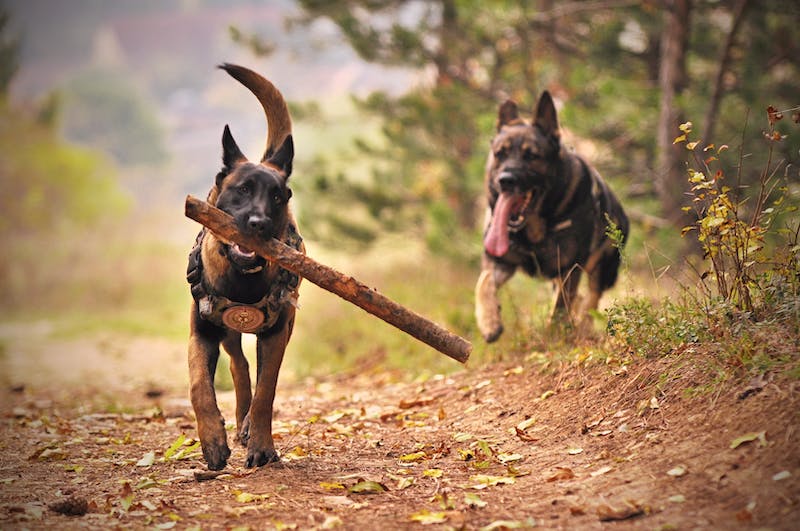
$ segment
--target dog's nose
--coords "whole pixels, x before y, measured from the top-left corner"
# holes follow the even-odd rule
[[[510,172],[502,172],[498,177],[498,183],[501,189],[501,191],[505,192],[510,191],[517,185],[518,181],[517,177],[514,173]]]
[[[247,221],[247,225],[251,232],[261,235],[267,235],[269,230],[270,224],[270,220],[266,216],[253,214],[255,215],[250,215]]]

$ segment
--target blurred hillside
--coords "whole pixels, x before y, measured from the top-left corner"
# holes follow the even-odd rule
[[[56,2],[45,0],[11,0],[5,4],[11,16],[10,29],[20,40],[20,67],[9,92],[13,102],[36,103],[55,91],[61,103],[61,127],[67,139],[109,152],[118,163],[123,183],[138,196],[146,195],[149,203],[155,188],[170,203],[188,193],[204,195],[219,164],[218,138],[227,122],[247,153],[257,153],[262,148],[266,128],[260,108],[253,98],[214,67],[221,62],[236,62],[250,66],[271,78],[291,102],[317,101],[333,103],[347,111],[349,93],[365,94],[373,90],[402,91],[413,80],[410,71],[377,66],[361,61],[348,46],[321,46],[321,40],[329,44],[334,25],[323,22],[287,29],[286,20],[298,14],[294,1],[150,1],[138,2],[83,0]],[[260,58],[231,39],[230,27],[253,33],[274,44],[274,53]],[[310,160],[315,149],[303,136],[314,134],[297,124],[298,161]],[[347,113],[335,112],[336,120],[354,120]]]

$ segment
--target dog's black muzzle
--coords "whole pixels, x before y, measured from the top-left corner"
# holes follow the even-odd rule
[[[242,220],[239,224],[241,230],[246,233],[266,240],[273,236],[273,232],[274,224],[271,218],[263,214],[257,213],[253,213],[243,216]]]
[[[501,193],[524,193],[530,186],[524,169],[520,168],[506,168],[501,171],[497,178],[497,182]]]

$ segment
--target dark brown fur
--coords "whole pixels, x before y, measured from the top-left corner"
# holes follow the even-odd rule
[[[620,250],[607,238],[608,216],[627,238],[628,220],[619,202],[598,173],[581,158],[562,147],[555,107],[549,93],[545,92],[540,99],[534,122],[529,123],[522,119],[514,102],[506,101],[499,109],[496,135],[492,143],[486,166],[486,191],[488,204],[481,275],[476,286],[476,316],[479,329],[487,342],[495,341],[503,331],[497,292],[519,267],[531,276],[540,275],[553,280],[556,293],[553,315],[582,315],[596,307],[603,292],[615,283],[620,262]],[[575,309],[577,288],[583,271],[589,278],[589,293],[582,309]]]
[[[230,453],[223,419],[217,406],[214,387],[214,376],[221,344],[229,355],[237,403],[236,410],[237,438],[247,448],[246,467],[260,466],[279,459],[274,447],[271,424],[277,379],[284,352],[292,332],[295,316],[294,304],[283,304],[273,326],[257,332],[257,377],[254,395],[251,391],[249,367],[241,346],[241,333],[202,317],[196,300],[190,315],[189,366],[191,387],[190,392],[203,453],[210,469],[218,470],[225,467]],[[226,125],[223,135],[223,165],[208,196],[208,201],[234,217],[240,230],[260,237],[287,240],[289,228],[294,222],[288,203],[292,193],[286,184],[292,169],[293,151],[290,116],[282,95],[268,80],[245,68],[227,64],[220,66],[255,94],[265,111],[269,127],[265,153],[259,163],[249,162],[241,152]],[[203,238],[200,253],[202,264],[202,285],[211,293],[245,305],[254,304],[267,294],[280,273],[280,267],[235,246],[228,245],[207,232]]]

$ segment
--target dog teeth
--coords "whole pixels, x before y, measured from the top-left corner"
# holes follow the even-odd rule
[[[242,248],[237,244],[234,245],[234,250],[239,254],[245,257],[251,258],[255,256],[255,252],[254,251],[246,250]]]

